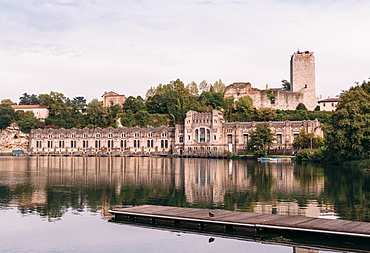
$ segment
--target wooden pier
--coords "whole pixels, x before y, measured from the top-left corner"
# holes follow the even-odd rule
[[[212,227],[218,230],[231,230],[235,232],[244,231],[251,233],[256,233],[261,230],[278,230],[319,234],[324,234],[355,237],[369,239],[370,237],[370,223],[366,222],[361,222],[341,220],[314,218],[302,216],[291,216],[271,214],[266,214],[217,210],[172,207],[166,206],[143,205],[139,206],[109,210],[110,213],[114,215],[116,220],[131,220],[162,225],[176,225],[179,227],[199,228]]]

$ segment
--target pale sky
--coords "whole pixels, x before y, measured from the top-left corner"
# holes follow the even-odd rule
[[[253,87],[264,89],[267,83],[271,87],[281,87],[281,79],[290,79],[289,68],[290,56],[297,50],[314,52],[316,59],[316,75],[317,95],[334,97],[344,90],[370,77],[370,1],[364,0],[165,0],[0,0],[0,67],[1,99],[9,98],[18,103],[22,93],[37,94],[53,91],[64,93],[67,97],[84,96],[89,101],[94,98],[100,98],[104,91],[112,91],[129,96],[145,95],[150,87],[179,78],[186,84],[194,81],[199,84],[203,79],[212,84],[220,78],[227,86],[234,82],[251,82]]]

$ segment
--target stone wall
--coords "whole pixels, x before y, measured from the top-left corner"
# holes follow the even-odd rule
[[[26,134],[20,131],[19,127],[14,123],[13,123],[8,127],[4,130],[0,130],[0,153],[8,153],[13,151],[11,150],[17,150],[21,149],[27,152],[29,143],[28,136],[28,134]]]

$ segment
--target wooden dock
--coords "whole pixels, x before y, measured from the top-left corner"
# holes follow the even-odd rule
[[[162,225],[176,225],[179,227],[196,227],[200,228],[208,227],[212,227],[216,229],[237,231],[247,231],[251,233],[255,233],[260,230],[274,230],[300,232],[319,234],[333,235],[362,238],[366,239],[370,238],[370,223],[366,222],[361,222],[341,220],[314,218],[302,216],[290,216],[271,214],[267,214],[240,212],[221,210],[198,209],[194,208],[186,208],[163,206],[144,205],[140,206],[110,210],[108,211],[114,215],[116,220],[131,220]]]

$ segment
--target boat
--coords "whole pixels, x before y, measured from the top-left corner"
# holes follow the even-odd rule
[[[259,163],[260,162],[264,162],[277,163],[287,162],[291,162],[291,158],[286,158],[278,157],[266,158],[262,157],[257,159]]]

